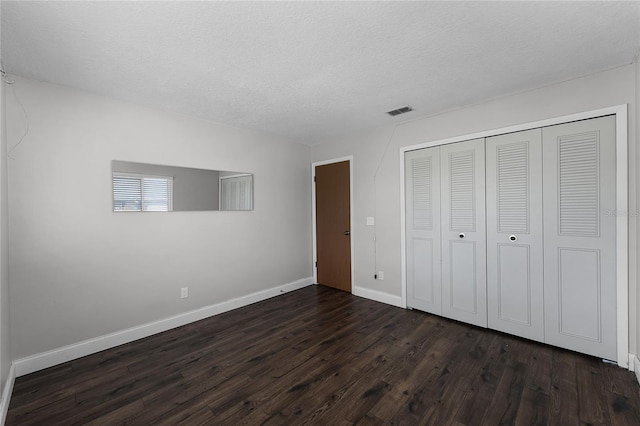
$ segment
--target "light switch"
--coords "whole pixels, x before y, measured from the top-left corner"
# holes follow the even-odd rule
[[[366,221],[367,226],[373,226],[375,224],[374,217],[368,217],[367,216]]]

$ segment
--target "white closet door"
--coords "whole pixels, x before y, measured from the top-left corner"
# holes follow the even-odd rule
[[[441,169],[441,203],[442,275],[442,315],[450,318],[485,327],[487,326],[486,296],[485,184],[484,138],[447,145],[440,147]]]
[[[220,177],[220,210],[253,210],[253,192],[252,188],[253,180],[253,175],[242,175],[240,176]]]
[[[616,193],[615,142],[615,118],[611,116],[543,128],[543,150],[544,242],[545,342],[607,359],[616,359],[616,257],[615,223]]]
[[[488,326],[493,329],[544,342],[543,277],[542,180],[542,129],[535,129],[493,137],[486,139],[487,265]]]
[[[440,202],[440,168],[439,147],[433,147],[405,153],[406,244],[407,286],[407,303],[409,307],[440,315],[441,309]]]

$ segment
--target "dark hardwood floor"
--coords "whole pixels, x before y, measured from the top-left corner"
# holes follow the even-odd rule
[[[633,373],[589,357],[418,312],[396,308],[320,286],[313,286],[16,379],[6,425],[149,424],[389,424],[470,425],[524,424],[581,424],[640,425],[640,390]]]

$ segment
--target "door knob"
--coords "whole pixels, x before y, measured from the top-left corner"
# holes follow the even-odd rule
[[[348,230],[347,230],[343,232],[343,235],[348,236],[350,235],[350,231]]]
[[[513,242],[517,241],[517,236],[515,235],[510,235],[509,238],[509,240]]]
[[[464,233],[460,233],[459,236],[459,238],[463,239],[464,237],[465,239],[465,234]]]

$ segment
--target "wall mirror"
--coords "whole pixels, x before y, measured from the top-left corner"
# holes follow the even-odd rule
[[[112,160],[112,207],[114,212],[149,211],[213,211],[217,210],[232,211],[253,210],[253,177],[250,173],[169,166]]]

